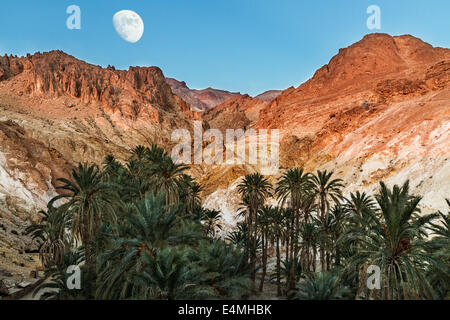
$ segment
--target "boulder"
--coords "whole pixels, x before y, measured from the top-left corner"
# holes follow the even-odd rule
[[[23,281],[19,283],[18,282],[17,287],[21,288],[25,288],[31,285],[31,283],[29,282]]]

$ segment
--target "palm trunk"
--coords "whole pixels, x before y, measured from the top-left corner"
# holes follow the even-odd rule
[[[295,218],[293,215],[291,223],[291,247],[290,252],[291,250],[290,256],[291,261],[294,257],[295,241],[295,231],[296,233],[295,226]]]
[[[311,260],[310,256],[311,254],[309,244],[308,244],[306,248],[306,258],[307,262],[306,264],[307,268],[306,266],[306,271],[309,273],[311,270]]]
[[[298,252],[299,248],[298,243],[298,236],[299,222],[299,218],[298,211],[295,215],[295,222],[293,223],[294,227],[293,234],[293,240],[292,238],[293,245],[292,264],[290,273],[290,277],[289,290],[291,290],[295,289],[296,275],[296,264],[298,256]]]
[[[91,249],[91,242],[89,230],[89,225],[85,219],[81,219],[84,224],[82,230],[83,234],[81,235],[82,237],[82,242],[84,246],[85,259],[85,263],[86,267],[88,273],[90,273],[92,269],[91,254],[92,254]]]
[[[327,267],[327,271],[330,270],[331,266],[331,259],[330,250],[327,250],[326,255],[326,261]]]
[[[321,215],[322,229],[322,233],[325,233],[325,200],[323,196],[321,196],[321,203],[320,207]],[[321,266],[321,270],[324,271],[326,270],[325,259],[325,250],[323,241],[323,237],[322,239],[322,243],[320,245],[320,250]]]
[[[249,260],[250,266],[253,266],[253,212],[250,208],[248,220],[248,236],[249,244],[248,242],[249,250]],[[253,281],[253,273],[252,271],[251,278]]]
[[[263,257],[262,255],[263,269],[259,290],[261,293],[263,290],[263,289],[265,278],[267,271],[267,256],[268,238],[266,231],[264,234],[263,232],[262,246],[263,244]]]
[[[281,296],[281,290],[280,271],[281,264],[280,249],[280,240],[278,235],[277,234],[276,244],[277,266],[276,277],[277,275],[277,296]]]
[[[255,221],[253,222],[250,230],[252,244],[251,245],[251,267],[252,271],[251,276],[252,285],[252,289],[253,293],[255,291],[256,279],[256,260],[257,240],[257,227],[256,214],[257,210],[254,211],[255,215],[256,216],[250,215],[253,217],[251,222]]]
[[[335,264],[336,266],[340,266],[341,264],[341,251],[339,247],[337,245],[336,248],[336,253]]]
[[[368,287],[366,287],[367,275],[367,268],[365,267],[363,267],[362,274],[361,283],[359,283],[360,273],[360,269],[361,268],[357,267],[356,278],[357,276],[357,290],[355,298],[357,300],[359,300],[361,295],[362,291]]]
[[[316,272],[316,267],[317,255],[316,257],[317,251],[317,249],[314,245],[313,252],[313,262],[312,260],[313,266],[313,272]]]
[[[86,268],[89,272],[91,269],[91,264],[92,266],[91,259],[91,254],[90,241],[89,237],[85,235],[82,241],[83,241],[85,256],[85,260]]]
[[[326,267],[325,262],[325,251],[323,247],[321,245],[320,249],[320,253],[321,265],[321,270],[324,271],[325,271]]]
[[[285,260],[288,261],[289,259],[289,250],[290,246],[289,237],[290,239],[289,233],[288,233],[286,237],[286,245],[285,243],[286,247]],[[289,232],[289,227],[288,226],[288,230]]]

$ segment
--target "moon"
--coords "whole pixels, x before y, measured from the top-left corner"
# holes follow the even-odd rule
[[[113,24],[116,31],[121,38],[127,42],[134,43],[138,42],[141,38],[144,32],[144,24],[142,19],[136,12],[129,10],[123,10],[116,13],[113,17]]]

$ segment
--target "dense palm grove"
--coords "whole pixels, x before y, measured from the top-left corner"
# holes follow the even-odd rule
[[[313,174],[297,168],[287,170],[273,186],[267,177],[257,173],[246,176],[238,186],[242,201],[239,213],[242,222],[223,239],[219,237],[221,212],[203,208],[200,196],[202,188],[192,177],[186,174],[187,167],[174,163],[168,154],[157,146],[148,147],[138,146],[133,150],[127,162],[123,164],[110,155],[106,157],[101,169],[97,165],[81,164],[73,170],[71,180],[60,179],[62,193],[50,201],[40,224],[29,228],[28,232],[40,240],[40,257],[49,280],[35,291],[45,292],[40,298],[54,299],[243,299],[259,295],[269,295],[267,287],[273,287],[277,296],[294,299],[449,299],[450,243],[449,212],[420,215],[419,205],[421,198],[410,194],[408,182],[390,189],[383,183],[374,198],[360,191],[344,197],[344,182],[333,177],[333,172],[319,171]],[[82,278],[81,290],[68,290],[66,283],[68,278],[67,267],[80,265]],[[380,269],[380,287],[368,289],[373,265]]]

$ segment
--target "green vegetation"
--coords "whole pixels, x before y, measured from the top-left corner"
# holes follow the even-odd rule
[[[187,167],[175,164],[166,152],[157,146],[149,148],[138,146],[133,150],[127,162],[123,164],[110,155],[105,158],[102,169],[95,165],[81,164],[73,170],[71,179],[60,179],[62,193],[50,202],[40,224],[30,227],[28,232],[41,241],[40,257],[50,279],[37,289],[53,288],[41,297],[47,299],[243,299],[253,295],[264,294],[269,282],[276,286],[276,295],[292,299],[449,299],[450,245],[449,212],[420,215],[419,205],[421,198],[410,194],[408,182],[390,189],[382,182],[375,197],[357,191],[345,198],[344,181],[335,178],[333,172],[321,171],[310,173],[298,168],[287,170],[273,186],[268,178],[256,173],[245,176],[237,187],[242,201],[239,213],[243,221],[222,240],[217,236],[221,228],[221,212],[203,208],[200,196],[202,188],[192,177],[186,174]],[[69,290],[66,285],[67,267],[78,264],[82,272],[82,287],[78,290]],[[373,274],[368,272],[375,265],[380,271],[380,288],[370,289],[367,284]],[[277,199],[277,206],[269,205],[269,199]]]
[[[28,232],[41,240],[40,256],[50,281],[37,288],[36,292],[45,289],[44,299],[202,299],[222,298],[238,299],[250,293],[250,270],[244,254],[244,248],[215,238],[219,227],[220,211],[202,209],[200,196],[201,187],[185,172],[187,168],[174,163],[164,150],[156,146],[149,148],[139,146],[133,150],[127,163],[122,164],[110,155],[105,158],[102,169],[95,165],[81,164],[73,170],[71,180],[60,179],[62,194],[50,201],[41,223],[30,228]],[[71,265],[80,265],[83,283],[80,290],[69,290],[65,284],[68,278],[67,269]]]

